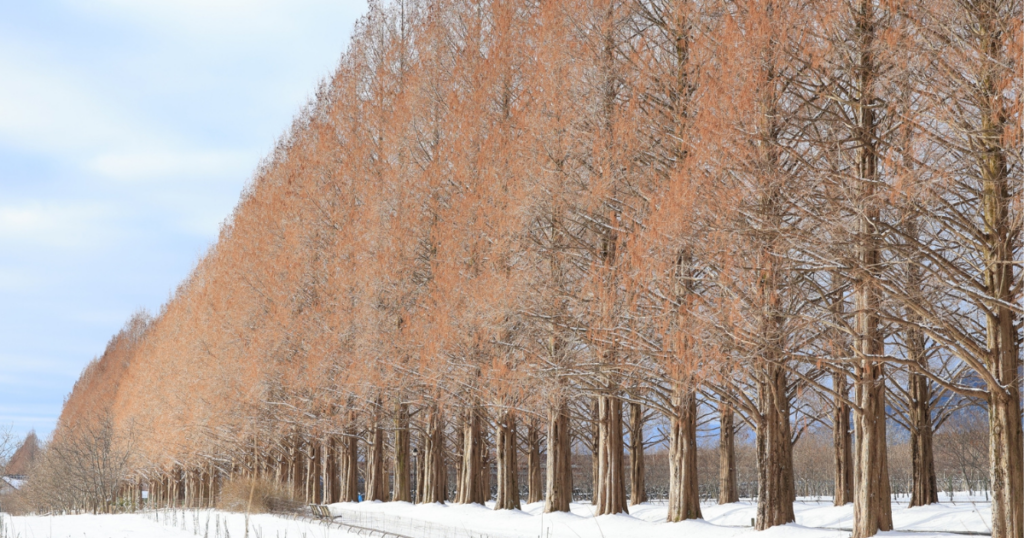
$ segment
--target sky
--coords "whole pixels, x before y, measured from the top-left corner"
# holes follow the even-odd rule
[[[108,341],[138,308],[156,313],[214,240],[257,166],[339,60],[358,17],[366,11],[365,0],[0,0],[0,423],[23,435],[32,429],[45,439],[54,427],[62,405],[84,367],[102,352]]]

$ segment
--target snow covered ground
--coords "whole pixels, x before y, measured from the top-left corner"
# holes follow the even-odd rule
[[[413,505],[406,503],[342,503],[331,505],[333,514],[349,525],[372,528],[417,538],[676,538],[680,536],[707,538],[747,537],[752,538],[847,538],[852,521],[852,505],[833,507],[829,501],[803,499],[795,505],[797,523],[757,533],[750,527],[756,506],[748,502],[723,505],[709,504],[703,507],[705,520],[666,524],[666,507],[656,502],[633,507],[631,514],[594,517],[591,504],[573,503],[571,513],[543,514],[543,503],[524,505],[522,511],[495,511],[479,505]],[[130,537],[179,538],[198,535],[207,538],[246,538],[246,519],[244,515],[217,511],[162,510],[138,514],[11,517],[4,514],[0,538],[126,538]],[[958,495],[950,502],[910,509],[903,503],[894,503],[893,510],[896,531],[883,534],[887,537],[927,538],[952,535],[947,533],[989,533],[990,505],[981,498]],[[305,519],[271,515],[253,515],[248,520],[249,538],[342,538],[368,534],[356,529]]]
[[[37,516],[14,517],[3,515],[4,532],[0,532],[1,538],[181,538],[199,536],[205,538],[300,538],[349,538],[357,535],[336,526],[326,526],[315,521],[270,515],[252,515],[249,519],[249,534],[246,533],[246,519],[244,515],[210,510],[192,511],[175,510],[135,514],[93,515]]]
[[[385,529],[415,537],[482,536],[492,538],[564,538],[595,537],[664,538],[683,536],[722,538],[745,536],[769,538],[780,536],[800,538],[847,538],[852,524],[852,505],[833,507],[830,501],[819,502],[804,500],[795,505],[797,523],[757,533],[750,527],[757,510],[754,504],[746,502],[724,505],[710,504],[702,508],[705,520],[666,523],[667,508],[663,504],[651,503],[632,508],[630,515],[613,515],[594,517],[591,504],[573,503],[569,514],[543,514],[543,503],[524,505],[522,511],[494,511],[478,505],[412,505],[405,503],[344,503],[332,505],[332,512],[353,525]],[[888,536],[910,535],[921,538],[954,532],[989,533],[990,503],[962,499],[955,504],[947,503],[910,509],[905,504],[893,503],[895,531]]]

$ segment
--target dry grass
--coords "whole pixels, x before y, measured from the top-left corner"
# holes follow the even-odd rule
[[[220,493],[218,508],[229,511],[256,513],[268,513],[282,501],[291,499],[290,491],[285,487],[269,480],[238,477],[225,483]]]

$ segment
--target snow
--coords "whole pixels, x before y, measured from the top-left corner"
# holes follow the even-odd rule
[[[757,533],[749,526],[757,508],[751,501],[724,505],[708,504],[702,507],[705,520],[665,523],[667,508],[663,503],[654,502],[632,507],[629,515],[609,515],[594,517],[592,505],[573,502],[570,513],[543,514],[543,503],[524,504],[522,511],[493,511],[493,506],[392,503],[370,502],[332,504],[331,509],[339,523],[382,530],[416,538],[613,538],[676,538],[680,536],[707,538],[847,538],[852,524],[852,505],[834,507],[829,500],[802,499],[795,504],[796,523]],[[26,538],[126,538],[130,537],[177,538],[200,536],[207,538],[245,538],[246,519],[243,514],[209,510],[179,510],[150,511],[137,514],[4,517],[0,536]],[[951,537],[951,532],[988,534],[992,506],[982,498],[959,493],[950,501],[924,507],[908,508],[905,502],[893,504],[894,532],[882,533],[884,537]],[[339,524],[328,525],[312,519],[272,515],[251,515],[248,521],[250,538],[345,538],[358,535],[361,530]]]
[[[3,515],[3,527],[0,536],[15,538],[181,538],[198,536],[206,538],[243,538],[247,537],[245,515],[211,510],[162,510],[135,514],[95,515],[28,516],[15,516]],[[251,515],[249,519],[249,538],[348,538],[356,535],[337,526],[329,527],[315,521],[271,515]]]
[[[5,476],[1,479],[14,489],[20,489],[26,481],[23,479],[16,478]]]
[[[572,503],[570,513],[543,514],[543,503],[524,504],[522,511],[493,511],[493,506],[440,504],[420,505],[372,502],[331,504],[332,513],[350,524],[387,530],[416,537],[482,535],[492,538],[575,538],[589,536],[602,537],[661,538],[688,536],[727,538],[742,536],[770,538],[781,536],[799,538],[846,538],[853,523],[852,504],[835,508],[831,502],[803,499],[795,504],[796,523],[755,534],[750,522],[756,515],[756,505],[750,501],[723,505],[709,504],[702,507],[704,519],[674,523],[666,523],[667,508],[664,504],[648,503],[630,508],[630,515],[609,515],[594,517],[592,504]],[[992,508],[989,503],[976,499],[958,499],[955,504],[947,502],[924,507],[910,508],[904,503],[893,503],[893,517],[896,531],[883,534],[890,536],[912,535],[919,538],[947,536],[952,532],[988,534]]]

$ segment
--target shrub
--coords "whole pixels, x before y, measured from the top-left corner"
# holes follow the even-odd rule
[[[223,510],[238,512],[263,513],[280,510],[279,506],[292,504],[291,496],[287,488],[270,480],[259,478],[237,477],[227,481],[221,489],[218,507]]]

